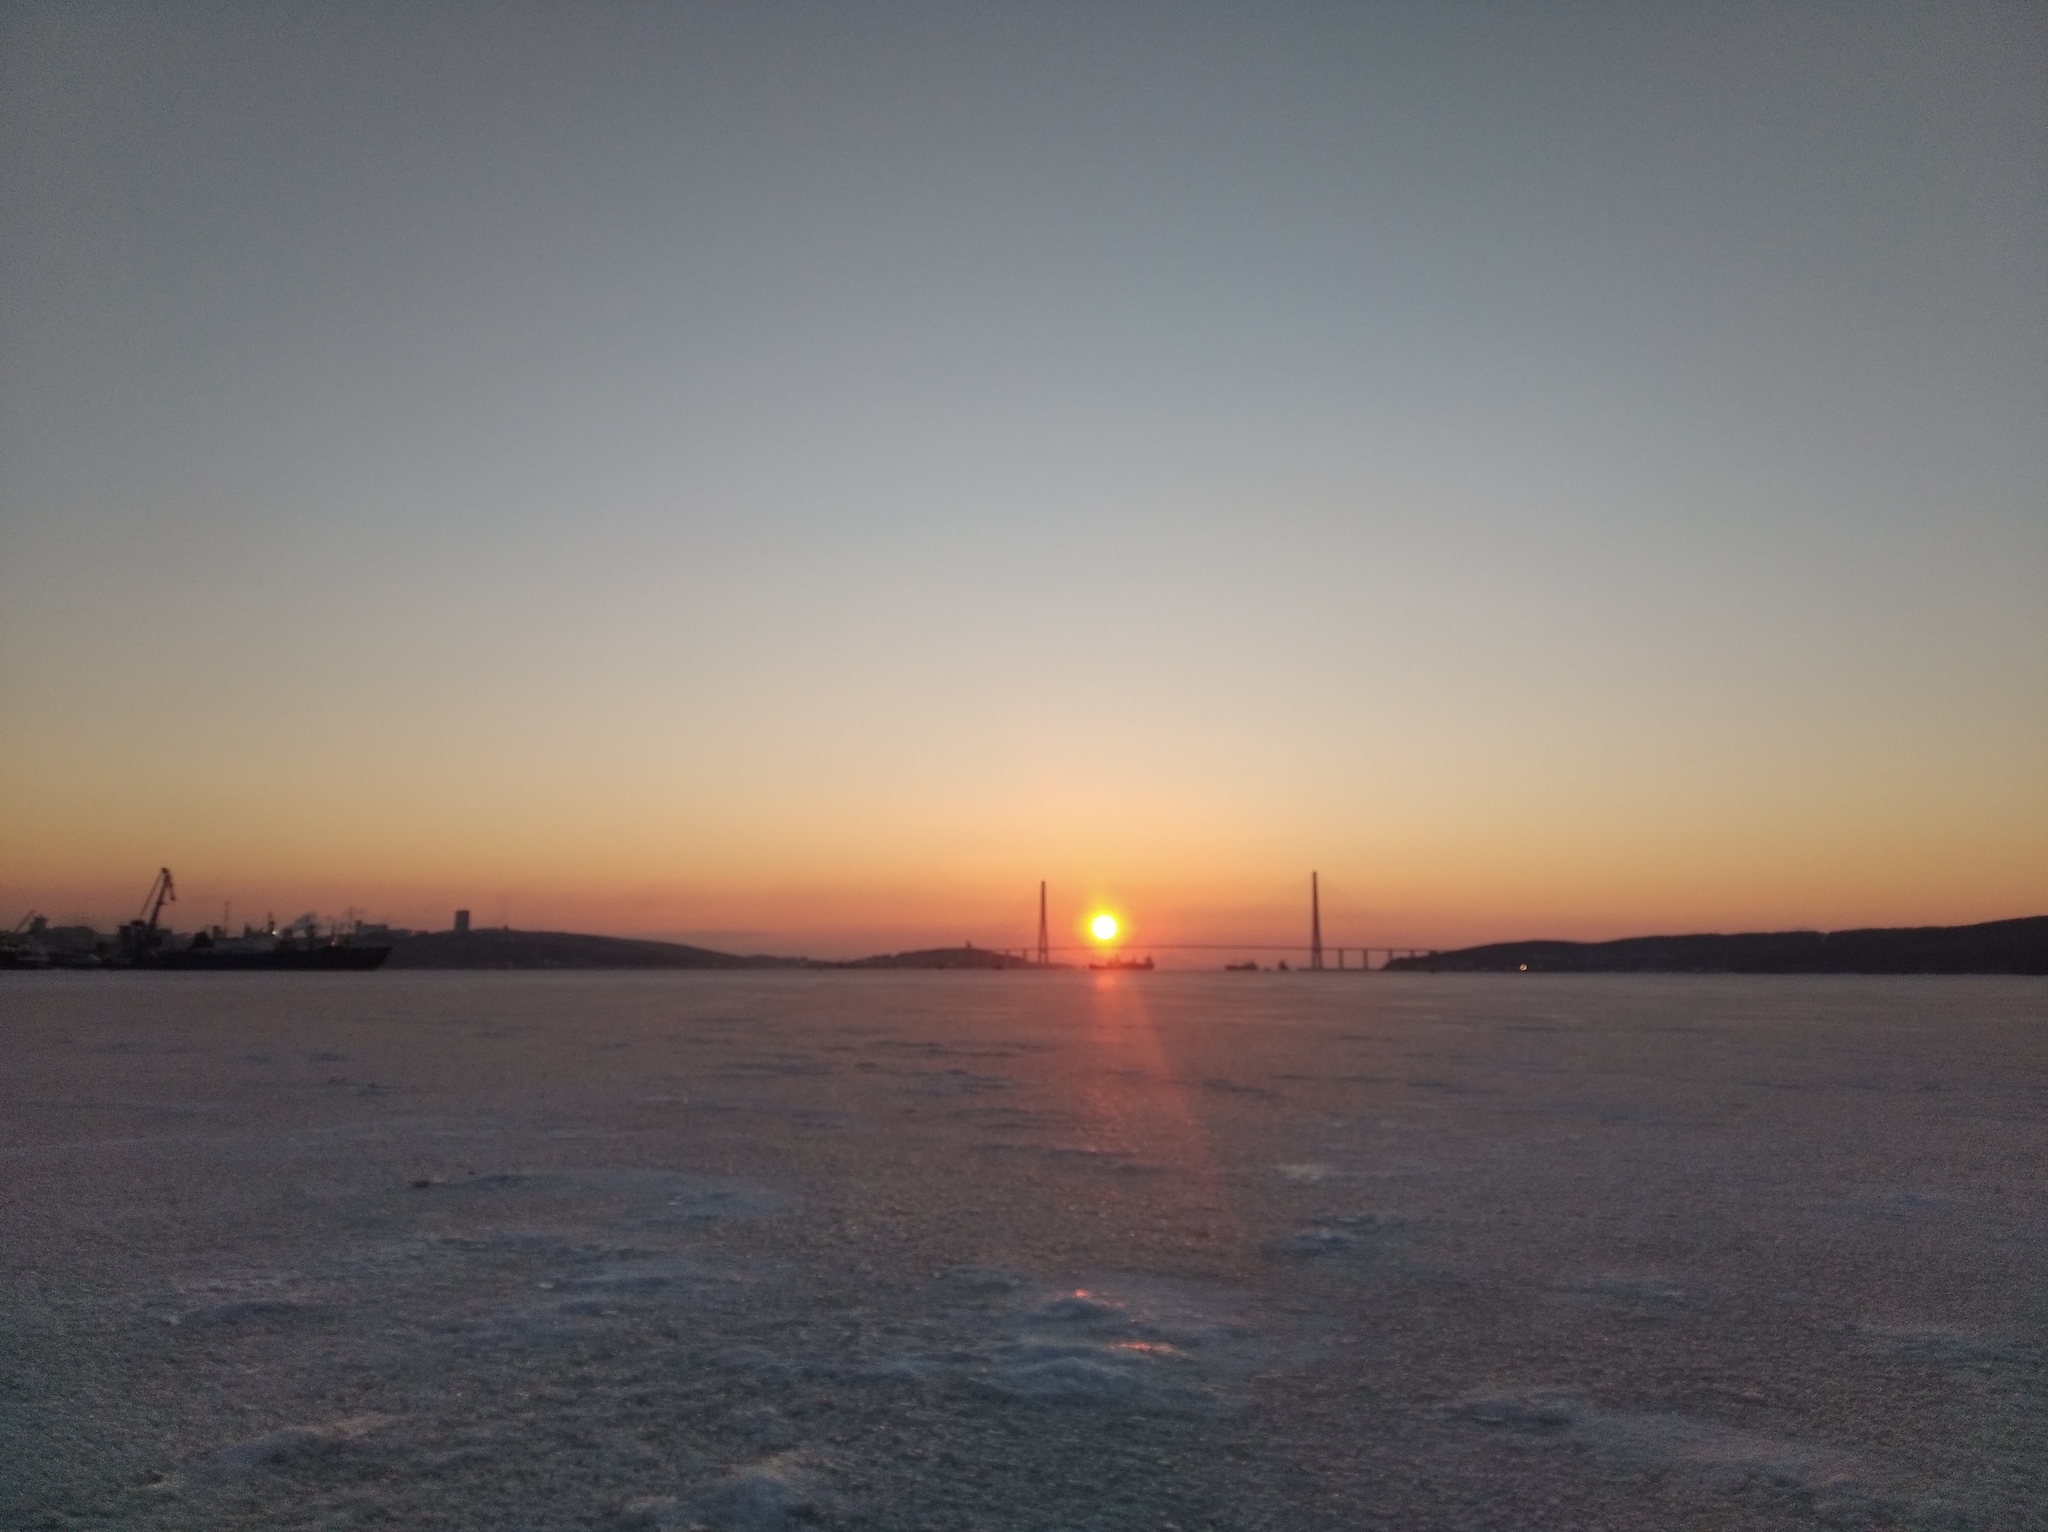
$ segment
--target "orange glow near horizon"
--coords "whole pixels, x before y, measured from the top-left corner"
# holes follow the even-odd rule
[[[158,865],[175,870],[184,921],[347,913],[414,929],[446,929],[458,907],[482,925],[676,939],[725,950],[843,958],[961,943],[1025,947],[1036,937],[1039,880],[1048,882],[1054,928],[1086,947],[1094,914],[1139,911],[1149,944],[1306,941],[1309,868],[1321,869],[1325,946],[1453,947],[1520,938],[1600,939],[1667,932],[1960,924],[2048,912],[2048,808],[2034,775],[1998,763],[2040,758],[2023,718],[1984,768],[1959,776],[1936,755],[1943,730],[1916,730],[1893,772],[1830,754],[1855,742],[1828,736],[1761,766],[1728,742],[1692,750],[1691,722],[1619,735],[1584,718],[1434,714],[1396,691],[1371,713],[1315,712],[1315,751],[1175,703],[1100,719],[1083,706],[981,720],[974,752],[923,715],[806,693],[772,709],[648,710],[654,679],[622,700],[592,688],[553,688],[549,728],[528,728],[534,685],[509,695],[493,670],[456,701],[388,687],[375,693],[266,687],[128,692],[129,671],[110,666],[98,691],[24,688],[20,727],[0,733],[0,922],[31,911],[108,930],[133,915]],[[142,789],[127,777],[129,724],[157,742]]]
[[[1393,764],[1306,800],[1181,764],[1082,765],[1086,742],[1047,725],[1031,742],[1034,776],[986,781],[973,763],[891,782],[863,778],[875,765],[795,734],[790,718],[766,721],[784,756],[826,758],[783,782],[773,759],[709,765],[678,757],[675,778],[583,757],[575,734],[473,753],[472,762],[264,756],[255,733],[220,745],[236,766],[210,775],[213,744],[188,727],[152,766],[149,792],[127,791],[99,763],[120,758],[113,739],[89,758],[55,749],[52,731],[9,736],[0,752],[0,918],[10,925],[28,910],[109,930],[133,915],[158,865],[175,870],[186,923],[314,913],[444,930],[459,907],[481,925],[667,938],[732,951],[844,958],[943,945],[1027,946],[1037,932],[1039,880],[1048,882],[1054,928],[1092,947],[1091,918],[1114,911],[1119,942],[1133,939],[1127,912],[1142,909],[1147,943],[1306,942],[1309,868],[1320,867],[1325,946],[1452,947],[1519,938],[1599,939],[1664,932],[1957,924],[2048,912],[2048,812],[2018,792],[1959,793],[1916,809],[1911,780],[1838,789],[1825,804],[1753,783],[1714,795],[1627,762],[1601,779],[1604,795],[1531,764],[1512,780]],[[1354,813],[1355,799],[1401,804],[1401,814]],[[298,781],[296,793],[275,792],[270,776]],[[921,744],[913,723],[899,751]]]
[[[7,925],[28,911],[109,930],[134,914],[158,865],[175,870],[183,925],[275,915],[359,916],[415,929],[446,929],[460,907],[480,925],[676,939],[725,950],[841,958],[951,944],[1026,946],[1036,931],[1038,880],[1049,882],[1053,924],[1091,948],[1112,886],[1122,907],[1142,908],[1149,943],[1306,941],[1309,866],[1320,866],[1325,946],[1454,946],[1517,938],[1602,939],[1662,932],[1962,924],[2048,911],[2048,897],[2025,837],[1993,851],[1943,845],[1926,833],[1872,837],[1778,824],[1784,842],[1767,846],[1736,830],[1717,843],[1669,825],[1633,844],[1531,825],[1382,826],[1373,835],[1339,830],[1321,844],[1292,824],[1269,823],[1271,846],[1125,833],[1092,854],[1071,828],[995,820],[978,832],[946,819],[972,857],[927,844],[911,823],[898,843],[847,833],[799,849],[770,837],[749,857],[731,826],[645,823],[636,847],[585,821],[585,843],[503,821],[496,836],[459,836],[396,796],[285,820],[256,799],[249,808],[188,798],[173,813],[110,801],[105,812],[37,818],[24,811],[27,795],[0,804],[0,905]],[[489,816],[455,805],[444,817],[479,831]],[[1117,942],[1131,939],[1128,920],[1114,915]]]

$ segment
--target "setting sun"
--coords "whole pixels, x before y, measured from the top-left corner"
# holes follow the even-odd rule
[[[1117,920],[1109,914],[1099,914],[1091,920],[1090,929],[1095,938],[1102,941],[1108,941],[1116,936],[1119,928]]]

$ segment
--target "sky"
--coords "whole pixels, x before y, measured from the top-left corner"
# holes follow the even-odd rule
[[[1982,921],[2048,910],[2048,8],[1981,4],[428,4],[11,4],[0,22],[0,911],[111,923],[132,915],[159,864],[178,874],[181,924],[309,910],[443,928],[460,905],[481,923],[672,936],[812,956],[1033,938],[1038,880],[1050,882],[1056,940],[1113,907],[1135,942],[1305,940],[1308,872],[1320,872],[1330,942],[1447,946],[1490,939]]]

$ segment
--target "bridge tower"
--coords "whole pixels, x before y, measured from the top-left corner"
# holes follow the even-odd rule
[[[1320,919],[1318,874],[1312,871],[1311,880],[1312,906],[1310,970],[1319,971],[1324,968],[1323,949]]]
[[[1036,962],[1041,967],[1049,966],[1049,931],[1047,915],[1046,883],[1042,880],[1040,885],[1039,904],[1039,917]]]

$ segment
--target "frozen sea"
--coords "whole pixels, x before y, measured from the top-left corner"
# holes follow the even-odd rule
[[[2041,980],[1023,973],[448,974],[3,976],[0,1009],[0,1526],[10,1528],[1081,1529],[2048,1527],[2048,987]]]

